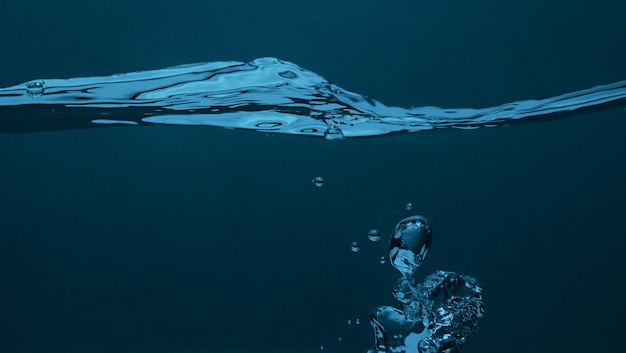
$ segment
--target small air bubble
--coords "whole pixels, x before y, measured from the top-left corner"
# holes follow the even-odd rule
[[[377,229],[370,229],[368,233],[368,239],[371,241],[375,242],[380,240],[382,236],[381,235],[379,230]]]
[[[316,176],[318,177],[313,178],[312,182],[315,186],[320,187],[324,185],[324,178],[320,176]]]
[[[360,250],[360,246],[358,242],[352,242],[351,246],[351,250],[354,252],[359,252]]]
[[[407,210],[412,210],[413,208],[413,204],[411,202],[407,202],[405,206]]]
[[[46,83],[42,80],[38,80],[36,81],[32,81],[27,83],[26,86],[28,96],[32,98],[37,98],[41,97],[44,93],[44,83]]]

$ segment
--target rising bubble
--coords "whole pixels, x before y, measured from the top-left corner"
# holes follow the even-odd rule
[[[413,204],[411,202],[407,202],[409,203],[406,203],[405,208],[408,210],[412,210],[413,208]]]
[[[375,338],[375,346],[368,353],[412,352],[417,353],[458,353],[461,347],[465,345],[477,330],[479,321],[484,316],[483,289],[474,277],[460,275],[453,272],[437,271],[427,277],[419,284],[414,274],[417,267],[421,265],[429,248],[432,235],[427,219],[421,216],[413,216],[402,220],[396,226],[391,238],[390,257],[393,266],[403,274],[394,287],[392,292],[401,309],[388,306],[382,306],[375,310],[370,317],[370,322],[374,330]]]
[[[432,236],[430,225],[425,217],[417,215],[403,219],[396,226],[392,235],[390,245],[389,258],[393,266],[406,276],[412,276],[417,267],[422,264],[431,244]]]
[[[369,353],[406,352],[434,353],[451,352],[458,352],[461,347],[467,343],[477,330],[479,321],[484,315],[484,305],[482,297],[482,288],[473,277],[460,275],[452,272],[438,271],[426,277],[422,283],[409,283],[406,277],[402,278],[399,285],[394,292],[402,310],[387,306],[380,307],[373,312],[370,321],[375,331],[375,346]]]
[[[368,239],[375,242],[380,240],[382,236],[381,235],[380,231],[377,229],[370,229],[368,233]]]
[[[358,242],[352,242],[351,246],[351,250],[354,252],[359,252],[360,250],[360,246]]]
[[[315,186],[320,187],[324,185],[324,178],[320,176],[316,176],[318,177],[313,178],[312,182]]]

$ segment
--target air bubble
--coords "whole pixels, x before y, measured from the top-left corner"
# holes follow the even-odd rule
[[[354,252],[359,252],[360,250],[360,246],[358,242],[352,242],[351,246],[351,250]]]
[[[315,186],[320,187],[324,185],[324,178],[320,176],[316,176],[318,177],[313,178],[312,182]]]
[[[422,264],[431,244],[432,236],[430,225],[425,217],[417,215],[403,219],[396,226],[390,244],[389,258],[393,266],[405,276],[411,276],[417,268]]]
[[[379,261],[381,264],[385,264],[386,262],[385,258],[386,257],[382,256]]]
[[[459,275],[452,272],[438,271],[426,277],[421,284],[416,283],[414,278],[401,277],[399,285],[394,288],[394,295],[399,300],[402,310],[387,306],[380,307],[373,312],[370,320],[375,332],[375,347],[368,352],[374,353],[393,352],[422,352],[426,353],[443,352],[457,352],[478,329],[478,322],[484,315],[484,305],[481,293],[482,289],[473,277]]]
[[[44,83],[46,83],[42,80],[38,80],[36,81],[32,81],[27,83],[26,86],[27,93],[29,97],[33,98],[37,98],[41,97],[44,93]]]
[[[411,202],[407,202],[409,203],[406,203],[405,208],[408,210],[412,210],[413,208],[413,204]]]
[[[355,322],[355,324],[358,324],[356,325],[360,324],[360,319],[356,319]]]
[[[370,229],[368,233],[368,239],[371,241],[375,242],[380,240],[382,236],[381,235],[379,230],[377,229]]]

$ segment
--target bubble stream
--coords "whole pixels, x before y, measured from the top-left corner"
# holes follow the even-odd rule
[[[382,306],[378,308],[371,314],[370,322],[374,330],[375,346],[368,353],[446,353],[458,352],[477,331],[479,321],[484,315],[484,304],[482,298],[482,288],[475,278],[446,271],[437,271],[429,275],[420,283],[416,280],[416,270],[422,264],[431,244],[432,232],[427,219],[422,216],[413,216],[401,220],[396,226],[390,242],[389,256],[391,263],[402,275],[392,291],[400,307]]]

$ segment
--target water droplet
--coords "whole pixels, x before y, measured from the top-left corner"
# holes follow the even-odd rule
[[[356,319],[355,322],[355,324],[358,324],[356,325],[360,324],[360,319]]]
[[[313,178],[312,182],[315,186],[320,187],[324,185],[324,178],[320,176],[316,176],[318,177]]]
[[[330,126],[325,130],[324,134],[324,138],[328,140],[341,139],[345,138],[342,131],[339,127],[335,126]]]
[[[411,202],[407,202],[405,206],[407,210],[412,210],[413,208],[413,204]]]
[[[380,263],[383,264],[385,264],[386,260],[385,262],[385,258],[383,255],[380,259]]]
[[[354,252],[359,252],[360,250],[360,246],[358,242],[352,242],[351,246],[351,250]]]
[[[371,241],[379,241],[381,238],[382,237],[379,230],[377,229],[370,229],[368,233],[368,239]]]
[[[32,98],[37,98],[41,97],[44,93],[44,83],[46,83],[42,80],[38,80],[36,81],[32,81],[27,83],[26,86],[28,96]]]
[[[401,272],[405,276],[410,276],[422,264],[431,244],[432,236],[431,228],[426,218],[418,215],[406,218],[400,221],[396,226],[390,244],[389,258],[393,266]]]

